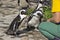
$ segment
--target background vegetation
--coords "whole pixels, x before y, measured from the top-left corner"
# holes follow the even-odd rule
[[[49,6],[47,6],[43,8],[44,18],[48,19],[52,17],[51,7],[50,9]]]

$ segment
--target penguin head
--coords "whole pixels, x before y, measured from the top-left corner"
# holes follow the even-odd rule
[[[43,17],[43,15],[39,13],[36,14],[41,18]]]
[[[21,9],[23,10],[20,10],[20,14],[21,20],[27,16],[26,14],[26,10],[25,9]]]
[[[38,10],[33,14],[33,15],[37,16],[42,17],[43,15],[42,11]]]
[[[20,10],[20,14],[23,15],[27,14],[26,13],[26,11],[27,10],[24,9]]]

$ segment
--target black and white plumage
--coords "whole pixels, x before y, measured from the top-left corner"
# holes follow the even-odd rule
[[[29,19],[28,23],[27,28],[26,28],[22,30],[17,31],[16,34],[17,35],[21,34],[26,33],[33,30],[38,26],[41,21],[41,19],[43,16],[42,11],[41,10],[37,10],[31,15],[33,16],[29,17]]]
[[[26,26],[28,27],[22,30],[17,31],[16,34],[17,35],[29,32],[30,31],[35,29],[35,27],[37,27],[41,21],[41,20],[43,16],[43,12],[41,11],[43,11],[42,7],[42,3],[38,3],[38,6],[36,8],[33,13],[31,13],[30,17],[26,20],[28,20],[28,22]]]
[[[20,9],[20,13],[21,21],[24,17],[28,16],[26,15],[26,11],[27,10],[23,9],[21,11]]]
[[[35,28],[33,27],[37,27],[41,21],[41,20],[43,16],[43,8],[41,7],[43,7],[42,3],[38,3],[38,4],[35,10],[32,14],[29,20],[28,24],[27,29],[32,28],[30,30]]]
[[[12,35],[15,34],[15,33],[19,27],[20,24],[22,19],[27,16],[25,14],[26,10],[22,9],[21,11],[20,9],[20,15],[19,13],[17,17],[15,17],[15,18],[11,23],[7,31],[6,30],[6,34]]]
[[[28,21],[28,25],[30,25],[36,27],[37,27],[40,22],[41,16],[42,16],[42,12],[40,11],[36,11],[33,15],[33,16],[29,22]]]
[[[18,27],[15,26],[19,26],[19,24],[18,20],[19,22],[21,18],[19,14],[11,23],[7,31],[6,30],[6,34],[14,34],[15,30],[16,31]]]
[[[36,26],[37,27],[41,21],[42,15],[43,15],[42,11],[41,11],[42,9],[40,10],[41,7],[42,7],[42,4],[39,4],[33,13],[32,14],[30,17],[26,17],[27,15],[24,14],[26,13],[26,10],[22,9],[22,10],[20,10],[20,13],[19,16],[21,17],[19,19],[20,19],[20,22],[13,22],[13,23],[11,23],[12,25],[10,25],[10,28],[8,29],[7,34],[17,34],[18,35],[19,34],[25,33],[35,29]],[[22,30],[17,31],[17,29],[19,28],[19,25],[20,25],[20,28],[25,22],[27,22],[26,25],[27,28],[24,29]],[[16,20],[15,18],[13,21]],[[18,24],[18,26],[16,24]],[[13,27],[12,25],[14,25]],[[9,32],[10,30],[11,32]],[[24,22],[24,21],[26,21]],[[21,25],[21,24],[23,24]],[[15,29],[13,30],[13,29]],[[16,30],[14,31],[14,30]],[[25,17],[26,17],[26,18]]]
[[[32,30],[34,29],[34,27],[37,28],[39,24],[40,22],[41,24],[41,20],[43,16],[43,15],[41,10],[38,10],[33,14],[31,19],[28,23],[27,29],[31,28],[29,29]]]

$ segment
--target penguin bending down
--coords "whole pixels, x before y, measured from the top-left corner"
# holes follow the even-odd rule
[[[16,35],[17,35],[21,34],[26,33],[35,29],[39,24],[40,23],[43,16],[42,11],[40,10],[36,10],[36,12],[35,12],[29,17],[27,25],[27,28],[26,28],[22,30],[18,30],[16,33]]]
[[[25,15],[26,11],[27,10],[22,9],[21,11],[20,9],[20,14],[18,14],[18,15],[11,23],[7,31],[6,30],[6,34],[10,35],[14,35],[16,32],[20,24],[22,19],[27,16]]]

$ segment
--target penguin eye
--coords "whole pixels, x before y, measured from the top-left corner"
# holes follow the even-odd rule
[[[36,14],[39,16],[41,17],[39,18],[43,18],[43,15],[39,13]]]
[[[21,14],[25,14],[27,12],[22,11]]]
[[[37,13],[37,15],[42,15],[39,13]]]

